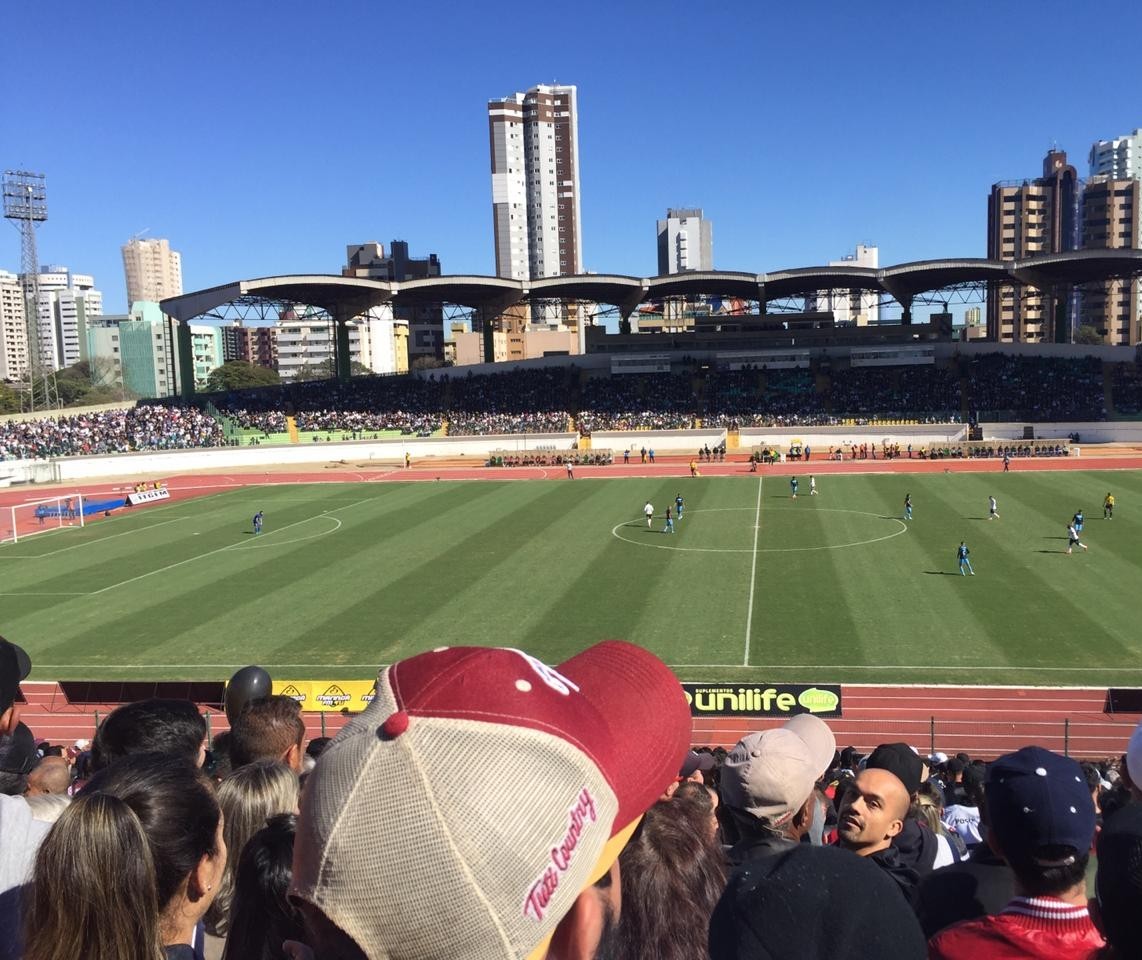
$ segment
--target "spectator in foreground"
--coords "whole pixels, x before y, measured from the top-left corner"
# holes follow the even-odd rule
[[[735,873],[712,916],[709,928],[709,951],[713,960],[924,960],[925,942],[916,919],[890,879],[870,861],[836,848],[799,844],[770,856],[751,861]]]
[[[168,756],[184,757],[200,768],[206,755],[207,733],[205,721],[197,706],[189,701],[155,698],[127,704],[112,711],[100,724],[92,745],[92,768],[97,772],[124,757],[142,753],[161,753]]]
[[[44,756],[28,776],[28,787],[26,793],[27,797],[59,795],[66,796],[71,783],[71,768],[66,759],[61,756]]]
[[[267,818],[279,814],[296,814],[298,810],[298,775],[282,762],[270,760],[257,762],[241,767],[221,783],[217,794],[224,821],[224,836],[229,857],[216,897],[205,919],[206,930],[213,937],[226,937],[228,919],[231,913],[237,864],[247,841],[266,824]]]
[[[305,731],[300,704],[291,697],[275,695],[251,702],[236,719],[230,732],[229,744],[231,768],[235,771],[242,766],[260,760],[277,760],[284,763],[297,773],[301,774]]]
[[[20,721],[10,735],[0,736],[0,794],[8,796],[21,797],[27,792],[29,776],[37,764],[37,753],[34,735],[26,725]]]
[[[1093,922],[1106,938],[1107,946],[1098,955],[1098,960],[1132,960],[1142,955],[1142,825],[1142,805],[1134,804],[1123,808],[1108,819],[1099,835],[1097,845],[1098,860],[1095,895],[1089,906]]]
[[[723,822],[734,832],[733,845],[728,855],[730,862],[736,866],[753,859],[774,853],[799,843],[812,824],[816,781],[819,774],[808,746],[803,739],[791,730],[778,728],[746,734],[728,755],[722,770],[720,783],[723,803]]]
[[[24,960],[55,960],[74,956],[90,960],[192,960],[201,946],[201,920],[218,890],[226,860],[221,813],[209,779],[185,757],[137,753],[99,772],[57,821],[39,853],[27,902]]]
[[[607,960],[640,960],[649,956],[661,960],[706,960],[709,920],[726,883],[726,860],[709,831],[710,817],[697,803],[676,796],[672,800],[660,801],[650,808],[620,858],[622,905],[615,948]]]
[[[894,880],[907,900],[911,903],[919,878],[915,868],[901,861],[900,852],[891,842],[902,830],[910,808],[910,800],[906,787],[894,773],[881,768],[865,768],[846,788],[838,809],[838,846],[870,859]]]
[[[253,835],[242,850],[235,873],[233,892],[233,906],[228,923],[229,930],[223,960],[283,960],[282,944],[288,940],[300,940],[303,934],[300,915],[289,902],[287,894],[292,874],[292,864],[297,818],[292,812],[271,816],[266,826]]]
[[[308,781],[298,827],[291,897],[304,913],[309,943],[319,960],[395,955],[409,960],[463,957],[472,960],[512,957],[587,960],[610,949],[622,904],[618,855],[646,812],[676,776],[690,743],[691,714],[678,680],[655,655],[621,640],[596,644],[553,669],[519,650],[446,647],[399,662],[379,673],[375,698],[329,745]]]
[[[36,819],[24,797],[0,793],[0,960],[19,957],[19,926],[21,889],[28,879],[37,850],[50,825]],[[21,681],[27,677],[31,667],[30,659],[21,648],[0,637],[0,737],[9,737],[14,733],[19,722],[19,707],[17,703]]]
[[[985,792],[988,841],[1014,871],[1016,895],[1000,913],[950,926],[930,940],[931,960],[945,960],[1016,957],[1086,960],[1103,942],[1088,914],[1085,875],[1095,828],[1095,810],[1080,766],[1074,761],[1033,745],[997,759],[988,770]]]

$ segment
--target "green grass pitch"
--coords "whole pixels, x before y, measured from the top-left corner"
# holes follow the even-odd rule
[[[246,663],[261,663],[282,679],[369,678],[377,666],[441,644],[515,645],[554,663],[598,639],[620,637],[652,648],[685,679],[1086,684],[1142,683],[1142,637],[1138,601],[1142,572],[1142,472],[1059,471],[1030,473],[820,476],[814,498],[803,475],[795,502],[786,477],[765,477],[322,484],[251,488],[165,505],[0,546],[0,618],[5,636],[29,649],[37,678],[221,679]],[[1077,507],[1086,510],[1085,551],[1066,557],[1065,524]],[[663,533],[662,512],[679,492],[687,504],[673,536]],[[958,576],[954,550],[967,540],[977,576]],[[1102,497],[1115,491],[1118,516],[1102,520]],[[267,515],[263,534],[253,537],[249,518],[260,508]],[[913,494],[914,520],[900,520],[905,492]],[[987,520],[987,495],[997,496],[1001,520]],[[657,510],[651,531],[640,514],[648,498]]]

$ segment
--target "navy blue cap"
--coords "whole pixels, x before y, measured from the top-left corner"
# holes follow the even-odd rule
[[[1036,746],[1029,746],[999,758],[989,768],[986,783],[985,800],[989,825],[1006,859],[1051,866],[1064,865],[1071,858],[1043,857],[1040,852],[1046,847],[1070,847],[1080,855],[1089,851],[1094,835],[1096,818],[1092,797],[1081,768],[1076,761]]]

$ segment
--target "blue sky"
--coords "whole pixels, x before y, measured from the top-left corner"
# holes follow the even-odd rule
[[[1038,176],[1044,152],[1057,142],[1084,176],[1090,143],[1142,127],[1142,81],[1136,68],[1142,9],[1119,4],[1110,20],[1074,4],[963,0],[956,3],[724,3],[426,4],[276,2],[60,3],[25,8],[43,31],[45,42],[6,43],[0,65],[6,117],[0,128],[0,167],[46,172],[51,217],[39,232],[40,260],[95,274],[109,313],[126,309],[119,245],[144,228],[182,252],[187,291],[246,277],[298,272],[338,273],[348,242],[406,239],[414,256],[438,252],[446,273],[494,272],[486,101],[546,81],[578,85],[584,258],[588,270],[647,276],[656,272],[655,223],[668,206],[701,206],[713,222],[715,267],[759,271],[825,263],[866,240],[880,245],[881,265],[945,255],[984,256],[987,194],[992,181]],[[19,234],[9,226],[0,236],[0,269],[19,270]]]

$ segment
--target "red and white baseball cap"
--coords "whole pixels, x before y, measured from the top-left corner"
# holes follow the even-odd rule
[[[550,937],[581,891],[607,872],[645,812],[675,778],[691,741],[691,717],[683,691],[668,667],[646,650],[622,641],[605,641],[553,668],[516,649],[448,647],[410,658],[380,671],[374,701],[327,746],[306,785],[297,834],[291,896],[317,908],[374,960],[543,957]]]

